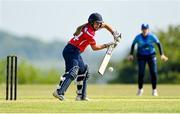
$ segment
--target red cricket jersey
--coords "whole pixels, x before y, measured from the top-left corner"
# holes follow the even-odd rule
[[[85,25],[85,27],[83,27],[79,35],[77,36],[75,36],[67,43],[71,44],[80,49],[80,52],[83,52],[86,48],[88,45],[95,45],[96,43],[95,39],[94,38],[95,32],[93,28],[92,28],[90,24],[86,24],[88,25]]]

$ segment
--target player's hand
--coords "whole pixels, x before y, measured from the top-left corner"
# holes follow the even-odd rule
[[[133,59],[134,61],[134,56],[133,55],[129,55],[128,58],[128,60],[132,61]]]
[[[113,34],[114,40],[119,42],[120,38],[121,38],[121,34],[117,31],[113,31],[112,36]]]
[[[115,46],[117,44],[114,42],[110,42],[106,44],[104,44],[105,48],[107,48],[111,46]]]
[[[161,55],[161,61],[162,59],[165,63],[168,59],[169,58],[164,55]]]

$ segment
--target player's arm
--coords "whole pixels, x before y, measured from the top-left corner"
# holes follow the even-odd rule
[[[156,43],[158,47],[161,58],[161,60],[166,61],[168,60],[168,57],[165,56],[163,51],[162,46],[160,42]]]
[[[131,49],[129,57],[128,55],[128,60],[133,60],[134,58],[134,56],[133,56],[135,44],[134,43],[131,45]]]
[[[112,34],[113,34],[113,30],[111,26],[105,23],[102,23],[101,28],[105,28],[107,30]]]
[[[164,54],[161,43],[159,42],[157,43],[156,43],[158,47],[160,55],[163,55]]]
[[[134,51],[135,44],[133,43],[131,46],[130,56],[131,55],[133,55]]]
[[[93,51],[96,51],[101,50],[105,48],[107,48],[112,45],[115,45],[115,42],[111,42],[106,44],[96,44],[96,42],[94,38],[93,39],[93,35],[90,34],[92,33],[86,32],[88,33],[84,34],[84,36],[89,43]]]
[[[105,48],[107,48],[111,45],[112,45],[116,44],[114,42],[110,42],[110,43],[100,45],[96,44],[95,45],[91,45],[92,50],[95,51],[101,50]]]
[[[134,58],[133,54],[134,52],[134,48],[136,44],[137,40],[137,37],[136,37],[133,42],[131,46],[130,55],[128,56],[128,60],[133,60]]]
[[[161,60],[166,61],[168,60],[168,57],[165,56],[163,50],[162,46],[159,40],[156,35],[153,35],[154,41],[156,43],[158,47],[161,59]]]
[[[104,28],[110,32],[113,36],[115,40],[118,40],[118,38],[120,35],[120,33],[116,32],[118,31],[113,30],[113,28],[109,25],[105,23],[102,23],[101,28]]]

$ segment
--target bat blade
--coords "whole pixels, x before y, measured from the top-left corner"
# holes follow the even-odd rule
[[[109,55],[110,54],[106,54],[103,60],[103,61],[100,66],[98,73],[102,75],[103,75],[110,60],[111,56],[111,54]]]
[[[103,76],[104,73],[109,62],[112,55],[113,49],[115,48],[112,47],[108,48],[108,49],[106,53],[100,66],[98,72],[100,74]]]

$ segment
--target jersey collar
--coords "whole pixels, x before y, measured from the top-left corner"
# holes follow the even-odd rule
[[[145,37],[142,32],[141,35],[143,38],[147,38],[148,37],[150,33],[148,33]]]

